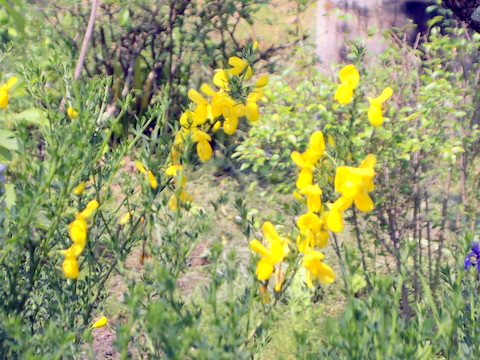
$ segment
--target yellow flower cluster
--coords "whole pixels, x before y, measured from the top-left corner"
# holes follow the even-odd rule
[[[337,89],[334,97],[339,103],[344,104],[348,103],[353,99],[354,90],[357,86],[360,80],[360,76],[358,71],[353,64],[349,64],[341,69],[339,75],[341,83]],[[389,99],[393,94],[393,91],[389,86],[382,91],[381,95],[375,98],[367,97],[370,104],[367,115],[370,123],[375,126],[380,126],[383,122],[382,103]]]
[[[184,143],[188,139],[195,143],[198,156],[202,162],[208,161],[213,156],[212,141],[213,134],[222,128],[226,135],[233,135],[237,129],[240,119],[244,118],[251,122],[259,120],[259,113],[258,102],[264,95],[262,88],[268,84],[268,75],[261,76],[253,83],[247,83],[254,74],[249,60],[235,56],[228,59],[229,69],[216,69],[213,79],[216,90],[204,82],[200,87],[200,92],[195,89],[188,90],[188,96],[194,105],[194,109],[189,109],[182,113],[179,120],[181,128],[176,134],[171,153],[171,162],[165,171],[166,175],[175,178],[177,193],[172,195],[168,203],[172,210],[176,210],[179,203],[189,202],[193,200],[192,196],[184,190],[186,179],[185,172],[180,160],[180,156]],[[258,43],[253,43],[252,48],[252,54],[257,49]]]
[[[92,200],[87,205],[85,209],[77,214],[75,220],[69,224],[68,231],[69,229],[69,236],[73,244],[67,249],[61,251],[65,258],[62,265],[64,276],[70,279],[77,279],[79,271],[78,262],[77,260],[85,248],[87,239],[87,220],[91,217],[93,213],[99,206],[98,200]]]
[[[228,135],[233,135],[238,127],[239,118],[245,117],[249,121],[253,122],[259,119],[258,101],[263,97],[262,88],[268,84],[268,75],[263,75],[252,85],[246,86],[245,82],[253,76],[253,71],[248,61],[239,57],[234,56],[229,58],[228,62],[232,67],[228,69],[217,69],[213,78],[213,83],[219,88],[215,91],[211,86],[205,83],[200,86],[201,93],[195,89],[190,89],[187,96],[195,105],[194,110],[186,110],[180,117],[181,128],[176,135],[174,145],[176,149],[180,150],[182,144],[189,135],[195,144],[200,161],[205,162],[211,158],[212,152],[210,131],[215,132],[223,126],[224,132]]]
[[[343,212],[353,204],[361,211],[368,212],[372,210],[374,206],[373,202],[368,193],[374,190],[373,177],[375,173],[373,169],[376,163],[376,158],[371,154],[366,157],[358,167],[341,166],[337,168],[334,183],[335,190],[341,195],[335,202],[327,204],[327,211],[321,202],[322,188],[313,182],[315,166],[325,151],[324,134],[320,131],[316,131],[311,136],[308,149],[302,154],[296,151],[292,152],[291,157],[300,170],[296,185],[299,190],[298,198],[303,199],[306,203],[308,211],[297,219],[297,225],[300,230],[300,234],[297,238],[297,246],[299,251],[305,254],[303,258],[303,265],[307,270],[307,276],[306,281],[308,286],[313,287],[313,279],[325,283],[332,283],[335,277],[332,269],[321,261],[325,256],[318,250],[327,245],[329,236],[328,231],[339,232],[343,229]]]
[[[297,246],[299,251],[305,254],[303,258],[302,265],[307,269],[306,282],[309,287],[313,287],[313,280],[318,280],[324,283],[330,283],[334,281],[335,276],[333,270],[327,265],[322,262],[324,255],[315,248],[321,249],[328,244],[328,229],[323,205],[321,200],[322,190],[319,185],[313,183],[313,173],[316,165],[325,151],[325,142],[323,132],[317,131],[311,135],[308,149],[302,154],[296,151],[292,152],[291,157],[295,164],[301,169],[297,180],[296,185],[306,202],[308,211],[300,216],[297,221],[297,225],[300,230],[300,234],[297,238]]]
[[[257,279],[261,281],[268,281],[274,271],[276,280],[275,289],[277,292],[281,290],[283,279],[283,275],[281,267],[282,262],[289,253],[289,239],[280,237],[271,222],[265,222],[262,227],[263,233],[268,246],[266,248],[259,240],[255,239],[250,242],[250,249],[261,256],[261,258],[257,265],[256,271]]]

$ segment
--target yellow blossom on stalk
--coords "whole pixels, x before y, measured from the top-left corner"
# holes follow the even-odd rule
[[[71,107],[68,107],[67,110],[67,114],[72,120],[78,117],[79,114],[78,111],[77,111]]]
[[[229,90],[228,81],[229,77],[229,73],[226,70],[222,69],[217,69],[213,79],[214,84],[220,88],[228,91]]]
[[[382,91],[381,95],[376,98],[367,97],[370,104],[368,111],[368,118],[370,123],[375,126],[380,126],[383,122],[382,103],[389,99],[393,94],[392,88],[388,87]]]
[[[246,80],[250,79],[253,74],[253,71],[251,67],[248,62],[244,59],[235,56],[228,58],[228,63],[233,67],[227,71],[232,75],[239,75],[245,71],[244,75]]]
[[[201,130],[195,129],[192,136],[192,141],[197,143],[197,147],[196,147],[198,155],[201,161],[204,162],[210,159],[212,155],[212,148],[209,142],[210,140],[211,142],[211,136]]]
[[[77,218],[71,223],[68,225],[69,236],[73,243],[78,244],[83,247],[84,247],[86,242],[87,236],[87,225],[85,217],[77,215]]]
[[[147,173],[147,171],[142,163],[138,161],[135,161],[135,165],[140,172],[143,173]]]
[[[269,75],[265,74],[261,76],[260,76],[255,83],[254,87],[259,88],[265,87],[268,83],[268,76]]]
[[[227,71],[233,75],[238,75],[243,72],[246,67],[248,66],[248,62],[247,61],[236,56],[233,56],[228,59],[228,63],[233,67]]]
[[[64,259],[64,260],[62,264],[62,269],[65,277],[66,277],[73,280],[78,278],[79,271],[77,259],[75,256],[69,256]]]
[[[233,135],[235,132],[238,126],[238,117],[234,109],[232,107],[231,109],[227,109],[225,114],[224,115],[225,120],[223,124],[223,128],[224,132],[228,135]]]
[[[312,184],[313,178],[313,170],[315,165],[322,155],[325,149],[325,143],[323,133],[320,131],[315,131],[311,136],[309,144],[309,148],[303,153],[299,153],[298,151],[294,151],[291,153],[291,157],[295,164],[301,168],[296,184],[297,188],[301,189]]]
[[[153,173],[149,170],[147,174],[148,175],[149,183],[152,189],[156,189],[158,185],[155,177]]]
[[[172,165],[168,167],[165,171],[165,174],[169,176],[175,177],[175,181],[178,187],[179,186],[185,186],[187,179],[183,172],[183,167],[180,163],[176,165]]]
[[[4,108],[3,109],[7,108],[9,100],[9,90],[17,83],[18,79],[17,77],[13,76],[11,77],[10,77],[6,83],[0,86],[0,108]]]
[[[297,246],[300,252],[306,253],[310,249],[312,249],[316,246],[320,248],[325,246],[328,242],[328,233],[322,229],[323,225],[323,220],[319,216],[309,210],[307,213],[303,214],[299,217],[297,221],[297,225],[300,230],[300,234],[297,238]]]
[[[370,154],[365,158],[360,167],[354,167],[342,166],[337,168],[335,179],[335,190],[341,194],[345,198],[353,201],[358,209],[363,212],[368,212],[373,210],[374,204],[368,193],[374,190],[373,177],[375,173],[373,169],[376,161],[375,157]]]
[[[181,164],[175,164],[177,165],[172,165],[168,167],[165,171],[165,174],[169,176],[178,176],[179,172],[182,171],[183,167]]]
[[[347,209],[351,206],[352,202],[352,198],[346,198],[342,196],[338,199],[332,204],[328,204],[330,210],[325,213],[325,224],[328,229],[336,233],[342,231],[343,227],[343,211]]]
[[[87,205],[85,209],[77,216],[77,220],[80,216],[82,218],[89,218],[93,213],[99,206],[99,204],[97,200],[91,200]]]
[[[180,201],[181,203],[192,202],[193,200],[193,196],[186,191],[182,189],[180,192],[180,196],[178,198],[176,194],[172,194],[168,202],[169,207],[174,211],[178,209],[178,202]]]
[[[81,244],[75,243],[74,243],[66,250],[60,250],[59,252],[66,258],[71,257],[75,257],[76,259],[79,255],[80,256],[84,249],[84,245],[82,246]]]
[[[73,190],[73,194],[76,195],[80,195],[85,191],[86,187],[86,183],[85,181],[81,181]]]
[[[321,198],[322,192],[321,188],[317,185],[308,185],[302,188],[301,188],[300,192],[305,195],[307,195],[307,206],[310,212],[318,212],[322,209]]]
[[[102,317],[93,323],[90,327],[91,329],[94,328],[98,328],[106,326],[108,321],[106,316],[104,316]]]
[[[360,77],[358,71],[353,64],[351,64],[346,66],[341,69],[339,75],[341,83],[337,89],[333,99],[337,100],[340,104],[345,104],[350,102],[353,96],[354,89],[355,89],[359,82]]]
[[[275,264],[282,262],[284,258],[289,252],[288,244],[289,240],[284,238],[280,238],[272,223],[269,222],[265,222],[262,227],[265,238],[268,244],[268,248],[264,246],[261,242],[255,239],[250,242],[250,249],[262,256],[257,265],[256,273],[258,280],[265,280],[269,279],[274,270]]]
[[[324,254],[318,251],[313,250],[305,254],[303,258],[302,265],[307,269],[306,280],[307,285],[311,288],[313,287],[313,281],[316,280],[320,281],[322,283],[328,284],[333,282],[335,278],[335,274],[332,268],[322,262],[324,258]]]
[[[119,223],[121,225],[125,225],[129,223],[132,215],[133,211],[129,211],[131,212],[128,212],[120,218]]]
[[[260,89],[261,85],[254,90],[249,93],[246,100],[245,111],[245,115],[248,121],[253,122],[257,121],[259,118],[259,111],[257,102],[264,96],[264,93],[262,89]]]

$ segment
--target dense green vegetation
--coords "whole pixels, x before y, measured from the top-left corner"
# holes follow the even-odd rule
[[[120,358],[221,359],[459,359],[475,357],[478,352],[479,209],[479,36],[454,21],[438,17],[430,20],[428,32],[414,45],[405,42],[400,28],[385,32],[386,51],[374,55],[359,43],[349,43],[346,62],[332,66],[331,76],[320,70],[299,20],[313,2],[296,0],[287,2],[296,21],[289,30],[288,44],[269,44],[260,32],[255,39],[248,35],[272,8],[268,0],[183,1],[107,1],[99,4],[92,33],[87,30],[92,4],[78,1],[44,2],[36,6],[19,0],[0,3],[1,83],[0,106],[0,359]],[[283,32],[283,24],[270,25]]]

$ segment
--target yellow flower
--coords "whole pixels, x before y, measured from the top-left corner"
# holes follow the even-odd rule
[[[324,152],[325,150],[325,143],[324,136],[322,131],[316,131],[311,135],[309,145],[309,150],[313,151],[316,155],[320,157]]]
[[[312,184],[313,179],[313,175],[312,171],[307,168],[305,168],[300,171],[296,184],[296,185],[298,189],[301,189]]]
[[[207,105],[208,102],[207,101],[197,90],[193,89],[189,89],[188,94],[189,99],[198,105]]]
[[[180,200],[181,203],[192,202],[193,200],[193,196],[184,190],[181,190],[179,198],[177,198],[176,194],[172,194],[168,202],[168,206],[174,211],[178,209],[178,204]]]
[[[87,236],[87,224],[85,218],[82,216],[77,216],[77,217],[73,222],[69,224],[68,229],[70,238],[74,244],[78,244],[83,247],[84,247],[86,242]]]
[[[346,66],[341,69],[339,75],[341,83],[336,92],[333,98],[338,101],[342,104],[345,104],[350,102],[353,96],[353,92],[359,82],[359,75],[358,71],[353,64],[351,64]]]
[[[218,94],[217,93],[217,92],[212,89],[208,84],[204,83],[203,83],[200,88],[201,91],[208,96],[213,97]]]
[[[229,72],[229,73],[233,75],[238,75],[242,73],[248,65],[247,61],[236,56],[235,56],[228,58],[228,63],[233,67],[227,71]]]
[[[147,174],[148,175],[149,183],[151,187],[151,188],[155,190],[157,187],[158,186],[157,183],[156,179],[153,173],[149,170]]]
[[[321,188],[317,185],[308,185],[301,188],[300,192],[305,195],[307,195],[307,206],[310,212],[318,212],[322,209],[321,198],[322,192]]]
[[[78,117],[78,111],[77,111],[71,107],[68,107],[67,110],[67,114],[72,120]]]
[[[84,248],[85,247],[80,244],[73,243],[67,250],[60,250],[59,252],[67,258],[68,257],[73,257],[77,258],[83,252]]]
[[[373,167],[376,161],[375,157],[372,155],[368,155],[362,163],[360,167],[352,167],[342,166],[337,168],[335,179],[335,190],[343,195],[343,197],[354,201],[356,206],[360,211],[367,212],[373,210],[374,206],[373,202],[368,193],[374,190],[373,177],[375,173]]]
[[[62,268],[63,270],[64,276],[70,279],[77,279],[79,272],[78,264],[77,262],[77,258],[74,256],[69,256],[64,259],[64,260],[62,264]]]
[[[212,148],[209,142],[205,140],[201,140],[197,143],[197,147],[196,147],[198,155],[201,161],[204,162],[208,161],[212,156]]]
[[[335,278],[334,271],[327,265],[322,262],[324,254],[318,251],[313,250],[304,255],[303,259],[302,264],[307,270],[306,278],[306,282],[309,287],[313,287],[313,280],[318,280],[323,283],[328,284],[333,282]]]
[[[295,164],[301,168],[300,174],[296,184],[299,189],[301,189],[306,186],[311,185],[313,178],[313,170],[315,165],[322,155],[325,149],[325,143],[323,133],[320,131],[315,131],[311,136],[309,144],[309,148],[302,154],[297,151],[293,151],[291,154],[291,157]]]
[[[87,218],[89,218],[93,213],[99,206],[99,204],[97,200],[92,200],[87,204],[86,208],[76,217]]]
[[[246,111],[244,107],[238,107],[233,100],[227,100],[229,101],[224,101],[222,105],[222,114],[225,120],[224,125],[224,130],[228,135],[232,135],[235,131],[237,127],[238,123],[238,114]],[[225,123],[229,123],[226,126]]]
[[[322,155],[325,149],[325,143],[323,133],[320,131],[315,131],[311,136],[309,144],[309,148],[303,153],[299,153],[298,151],[294,151],[291,153],[291,157],[295,164],[301,168],[296,184],[297,188],[301,189],[312,184],[313,178],[313,170],[315,165]]]
[[[209,142],[210,140],[211,142],[211,136],[201,130],[195,129],[192,136],[192,141],[197,142],[197,147],[196,147],[198,155],[201,161],[204,162],[210,159],[212,155],[212,148]]]
[[[168,167],[165,171],[165,174],[169,176],[178,176],[181,171],[182,171],[183,167],[181,164],[176,164],[178,165],[172,165]]]
[[[316,231],[320,229],[321,224],[321,220],[317,215],[310,211],[304,214],[303,214],[299,217],[297,221],[297,225],[302,232],[304,232],[308,230],[312,230]]]
[[[86,187],[86,183],[85,181],[82,181],[74,188],[73,193],[75,195],[80,195],[85,191]]]
[[[338,199],[332,204],[329,204],[329,210],[325,214],[325,224],[328,229],[334,232],[338,232],[342,231],[343,227],[343,211],[347,209],[351,206],[353,198],[346,198],[342,196]]]
[[[140,172],[142,173],[146,173],[147,171],[142,163],[138,161],[135,161],[135,165]]]
[[[225,90],[229,90],[228,81],[229,78],[229,74],[226,70],[222,69],[217,69],[213,79],[214,84],[220,88]]]
[[[133,211],[129,211],[131,212],[128,212],[120,218],[119,223],[121,225],[125,225],[129,223],[132,215]]]
[[[92,324],[90,328],[98,328],[103,327],[107,325],[107,318],[108,317],[104,316],[102,317]]]
[[[263,75],[257,79],[254,86],[257,88],[261,88],[266,86],[268,83],[268,75],[265,74]]]
[[[382,103],[389,99],[393,94],[393,90],[389,87],[384,89],[379,97],[375,98],[367,97],[370,104],[368,111],[368,118],[370,123],[375,126],[380,126],[383,122]]]
[[[18,79],[17,77],[13,76],[6,81],[6,83],[0,86],[0,108],[4,108],[3,109],[7,108],[9,100],[9,90],[17,83]]]
[[[265,222],[262,227],[263,232],[268,245],[268,249],[259,241],[255,239],[250,242],[250,249],[258,254],[262,257],[257,264],[256,274],[258,280],[265,280],[269,279],[274,270],[275,264],[282,262],[284,258],[289,252],[288,243],[288,239],[280,238],[273,225],[269,222]]]
[[[248,121],[253,122],[257,121],[258,120],[260,116],[259,112],[258,105],[256,102],[250,101],[246,103],[246,111],[245,115]]]

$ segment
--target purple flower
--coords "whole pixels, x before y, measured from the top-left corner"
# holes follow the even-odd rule
[[[468,270],[470,267],[475,266],[477,267],[477,270],[480,274],[480,268],[479,264],[480,260],[480,244],[477,242],[473,242],[471,247],[472,251],[466,255],[464,262],[465,269]]]

